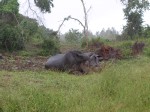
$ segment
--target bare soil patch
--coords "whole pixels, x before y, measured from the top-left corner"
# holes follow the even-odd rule
[[[44,68],[44,64],[48,58],[46,57],[37,56],[35,57],[29,57],[13,56],[4,56],[4,59],[1,59],[0,62],[0,70],[10,70],[8,71],[15,70],[38,70],[36,71],[40,70],[43,70]]]

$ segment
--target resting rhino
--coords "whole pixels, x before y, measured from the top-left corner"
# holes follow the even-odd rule
[[[47,62],[45,64],[45,68],[48,69],[54,69],[62,71],[65,71],[70,69],[75,68],[80,71],[83,72],[82,68],[80,67],[81,63],[84,63],[89,60],[89,56],[86,55],[79,51],[70,51],[64,54],[58,54],[53,56],[49,58]]]

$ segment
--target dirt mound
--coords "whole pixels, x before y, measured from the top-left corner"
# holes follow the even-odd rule
[[[140,42],[136,41],[132,46],[131,49],[132,47],[132,55],[134,55],[135,56],[143,53],[143,49],[145,45],[145,43],[144,42]]]
[[[113,58],[116,59],[121,59],[122,57],[122,55],[121,50],[110,46],[102,45],[104,46],[102,46],[95,51],[95,53],[99,55],[99,56],[103,58],[103,60],[108,60]]]

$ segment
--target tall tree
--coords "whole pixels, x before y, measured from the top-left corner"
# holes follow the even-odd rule
[[[125,5],[125,8],[123,9],[125,18],[127,20],[127,24],[124,28],[124,29],[123,33],[128,36],[132,39],[134,39],[132,38],[136,35],[140,36],[142,33],[142,29],[143,17],[142,19],[144,11],[148,10],[150,5],[148,1],[149,0],[122,0],[120,1],[124,4],[122,5]]]

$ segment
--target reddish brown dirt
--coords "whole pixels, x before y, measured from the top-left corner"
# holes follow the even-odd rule
[[[103,60],[108,60],[112,58],[117,59],[121,59],[122,58],[122,54],[120,49],[117,49],[110,46],[102,45],[104,46],[100,46],[102,47],[98,49],[94,52],[97,54],[102,57],[103,57]]]

